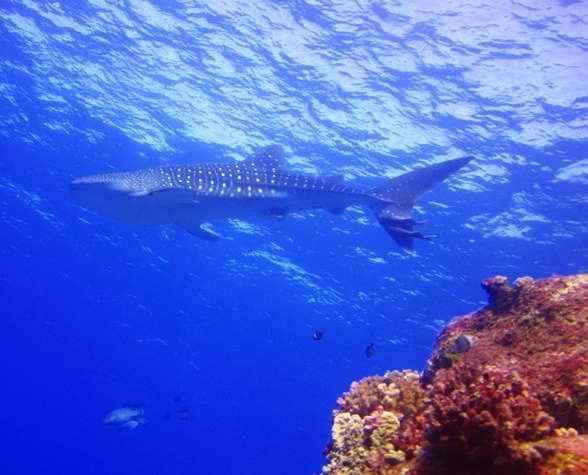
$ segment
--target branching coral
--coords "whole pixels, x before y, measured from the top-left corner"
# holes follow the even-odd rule
[[[413,413],[421,405],[423,392],[418,384],[420,375],[415,371],[391,371],[382,376],[372,376],[353,383],[350,390],[337,400],[338,410],[355,414],[365,417],[376,411],[386,410],[406,414]]]
[[[396,464],[405,460],[405,455],[390,442],[390,435],[396,431],[399,425],[398,419],[393,413],[385,411],[379,414],[362,419],[359,415],[346,412],[340,412],[335,415],[332,432],[332,444],[329,450],[329,464],[323,468],[323,474],[349,475],[360,474],[372,475],[385,473],[385,467]]]
[[[483,370],[473,369],[462,369],[459,373],[454,370],[443,370],[430,390],[431,402],[426,414],[428,428],[426,432],[428,459],[426,463],[431,467],[435,467],[435,473],[455,473],[460,470],[482,473],[527,473],[543,459],[543,454],[531,445],[525,447],[524,443],[538,441],[551,435],[554,430],[554,419],[543,410],[539,400],[530,395],[526,384],[516,373],[510,374],[490,367]]]
[[[326,474],[377,474],[392,473],[394,467],[413,455],[422,439],[422,434],[404,430],[405,422],[411,421],[413,415],[422,412],[424,400],[424,391],[419,384],[419,374],[411,371],[390,372],[383,376],[370,377],[352,384],[351,390],[338,399],[338,409],[334,415],[331,444],[327,452],[329,462],[322,471]]]
[[[368,450],[364,447],[363,424],[362,418],[358,415],[345,412],[341,412],[335,415],[332,430],[332,442],[329,451],[329,456],[330,462],[323,470],[323,474],[350,475],[357,473],[364,473],[368,468]]]

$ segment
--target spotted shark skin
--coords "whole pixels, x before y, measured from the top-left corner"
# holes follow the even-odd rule
[[[110,173],[77,178],[72,183],[72,191],[77,201],[85,207],[127,222],[147,224],[175,224],[202,238],[216,240],[219,236],[202,226],[206,222],[224,218],[250,216],[260,214],[281,216],[291,212],[322,208],[338,214],[351,205],[365,205],[374,209],[379,221],[400,246],[411,250],[414,239],[428,239],[413,228],[417,223],[412,220],[410,212],[418,197],[467,163],[471,157],[452,160],[413,171],[391,180],[384,186],[375,190],[352,185],[337,177],[313,176],[289,172],[286,167],[281,146],[269,146],[260,150],[252,157],[241,162],[227,164],[209,163],[199,165],[151,168],[130,172]]]

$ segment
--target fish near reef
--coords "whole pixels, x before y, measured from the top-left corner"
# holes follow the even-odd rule
[[[369,343],[364,351],[367,358],[371,358],[374,356],[375,352],[375,345],[372,341],[372,343]]]
[[[324,336],[324,332],[320,330],[315,330],[313,333],[312,337],[314,341],[318,341],[322,340]]]
[[[144,410],[142,406],[125,406],[111,411],[104,417],[103,422],[106,425],[115,426],[121,430],[127,429],[128,430],[132,430],[147,422],[144,416]]]
[[[403,248],[411,251],[415,239],[431,239],[414,229],[418,223],[411,218],[411,211],[418,198],[468,163],[474,157],[465,157],[446,161],[414,170],[387,181],[383,186],[372,189],[360,187],[343,181],[342,177],[312,176],[292,172],[287,169],[281,146],[272,145],[261,149],[250,158],[238,163],[208,163],[189,166],[176,166],[144,169],[136,171],[102,174],[76,178],[71,185],[74,199],[85,207],[125,222],[141,224],[173,224],[185,229],[194,235],[207,240],[216,241],[221,237],[204,224],[223,218],[246,218],[253,215],[283,216],[289,213],[315,209],[325,209],[338,215],[350,206],[361,205],[371,207],[384,230]]]

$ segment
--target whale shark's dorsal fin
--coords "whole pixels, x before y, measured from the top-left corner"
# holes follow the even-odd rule
[[[285,165],[284,153],[283,148],[279,145],[270,145],[265,147],[264,147],[257,150],[252,157],[248,158],[245,162],[255,164],[256,166],[260,166],[274,168],[283,168]]]

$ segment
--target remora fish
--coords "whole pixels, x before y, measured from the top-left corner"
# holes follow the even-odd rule
[[[253,156],[244,161],[229,164],[211,163],[186,166],[151,168],[135,171],[95,175],[77,178],[72,183],[72,191],[76,200],[85,207],[126,222],[146,224],[175,224],[204,239],[217,240],[220,236],[202,226],[209,221],[222,218],[245,217],[262,213],[277,216],[297,211],[322,208],[337,214],[352,205],[364,205],[373,208],[379,222],[401,247],[408,250],[412,249],[414,239],[430,239],[414,229],[417,224],[411,217],[411,211],[417,199],[470,161],[474,157],[467,157],[446,161],[412,171],[389,180],[383,187],[371,189],[355,186],[345,182],[339,177],[310,176],[287,171],[281,146],[272,145],[261,149]]]

